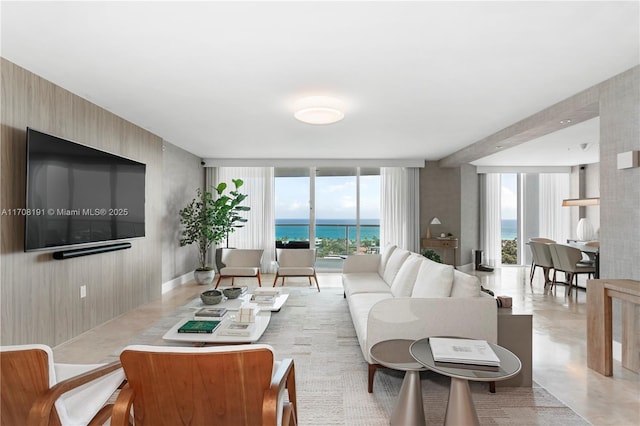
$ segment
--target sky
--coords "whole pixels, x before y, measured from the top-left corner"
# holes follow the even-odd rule
[[[316,181],[316,219],[353,219],[356,215],[356,176],[317,176]],[[275,219],[309,218],[309,209],[310,193],[308,177],[278,177],[275,181],[276,202],[275,209]],[[361,211],[359,216],[363,219],[380,219],[380,181],[379,176],[361,176],[360,183]]]
[[[501,219],[517,219],[517,174],[513,173],[508,174],[502,174],[501,177]]]

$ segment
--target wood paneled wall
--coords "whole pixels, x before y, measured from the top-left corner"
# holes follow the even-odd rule
[[[161,297],[161,237],[160,214],[162,199],[162,139],[2,58],[1,63],[1,138],[0,165],[1,188],[0,193],[1,209],[23,208],[25,204],[25,184],[26,126],[93,147],[127,157],[146,164],[145,237],[131,240],[131,249],[64,260],[53,260],[51,252],[24,252],[24,217],[4,214],[0,218],[0,308],[0,344],[44,343],[53,346],[68,340],[135,307]],[[87,288],[87,297],[80,299],[80,288],[84,284]]]

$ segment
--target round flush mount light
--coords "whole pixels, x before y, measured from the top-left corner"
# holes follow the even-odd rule
[[[310,96],[301,99],[296,102],[294,117],[300,121],[308,124],[321,125],[331,124],[339,121],[343,119],[344,115],[342,103],[339,99],[327,96]]]

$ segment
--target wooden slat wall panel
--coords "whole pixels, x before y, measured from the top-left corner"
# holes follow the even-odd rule
[[[146,163],[146,237],[131,240],[131,249],[59,261],[52,258],[51,252],[24,253],[24,218],[4,215],[0,219],[1,256],[0,261],[0,307],[1,311],[0,342],[4,344],[42,343],[55,346],[127,311],[161,296],[161,248],[159,207],[162,202],[162,139],[1,58],[2,93],[1,170],[2,188],[0,192],[1,209],[20,208],[25,206],[25,155],[27,126],[64,138]],[[80,299],[80,285],[87,285],[87,298]]]

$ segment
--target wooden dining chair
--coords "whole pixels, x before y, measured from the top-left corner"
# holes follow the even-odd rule
[[[57,364],[53,362],[53,354],[51,348],[45,345],[33,344],[0,347],[1,384],[0,389],[0,425],[5,426],[27,425],[32,426],[103,425],[111,415],[112,404],[107,404],[108,400],[124,381],[125,377],[119,361],[106,364]]]
[[[248,345],[205,347],[172,347],[139,345],[125,347],[120,356],[128,381],[116,400],[111,421],[111,426],[154,426],[203,425],[254,426],[296,425],[297,411],[294,363],[292,359],[274,360],[273,350],[269,345],[254,344]]]

